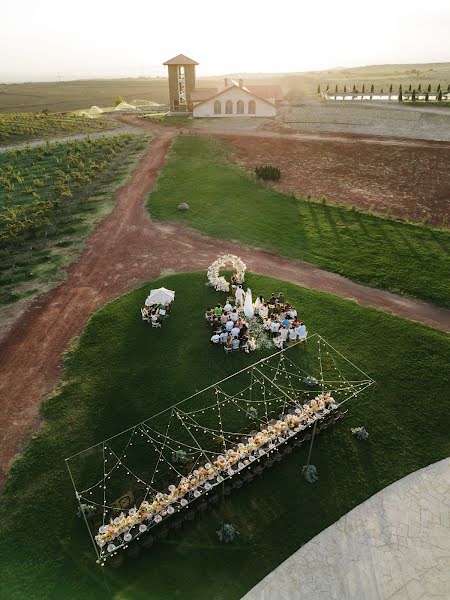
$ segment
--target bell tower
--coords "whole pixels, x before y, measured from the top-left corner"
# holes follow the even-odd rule
[[[181,54],[163,63],[168,66],[169,92],[170,112],[192,112],[193,108],[192,104],[191,95],[195,88],[195,68],[198,63],[182,54]]]

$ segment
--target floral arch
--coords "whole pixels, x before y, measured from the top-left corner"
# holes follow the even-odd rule
[[[226,292],[230,290],[230,285],[224,277],[220,275],[220,269],[226,266],[231,266],[235,272],[237,281],[239,283],[243,283],[245,277],[246,265],[238,256],[227,254],[220,257],[213,262],[207,270],[208,284],[217,291],[222,291]]]

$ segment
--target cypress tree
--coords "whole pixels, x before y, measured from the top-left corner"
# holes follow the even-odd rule
[[[437,91],[438,93],[441,89],[441,85],[439,84],[438,84]]]
[[[327,84],[326,89],[327,94],[329,90],[329,85]]]
[[[416,99],[416,90],[414,89],[413,88],[412,93],[411,99],[414,103]]]
[[[393,85],[391,84],[389,89],[389,93],[392,93],[393,87]]]
[[[450,85],[449,83],[447,90],[447,92],[450,92]]]
[[[427,90],[429,94],[431,91],[431,84],[429,84]]]
[[[356,91],[356,85],[354,83],[353,88],[352,90],[354,94],[355,92],[356,94],[357,89]]]
[[[347,91],[346,85],[344,85],[344,93],[348,92]]]
[[[383,88],[381,88],[380,91],[381,94],[385,93],[383,92]]]
[[[320,96],[321,92],[320,84],[318,84],[317,92]]]
[[[401,102],[403,101],[403,98],[401,86],[400,87],[398,97],[398,101]]]
[[[412,90],[412,86],[410,83],[409,88],[409,92],[413,91]]]
[[[338,84],[336,84],[335,89],[335,93],[338,93]]]
[[[374,86],[372,83],[371,88],[371,90],[370,90],[372,94],[374,91]]]
[[[364,95],[365,91],[365,84],[363,84],[362,88],[362,92]],[[449,87],[450,89],[450,84]]]
[[[427,91],[425,95],[425,101],[429,101],[429,92]]]
[[[421,92],[421,83],[419,83],[418,90],[418,92]]]
[[[402,84],[400,84],[399,87],[399,92],[402,92]]]
[[[437,99],[438,101],[442,101],[442,92],[440,89],[438,95]]]

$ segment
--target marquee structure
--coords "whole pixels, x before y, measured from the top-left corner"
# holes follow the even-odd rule
[[[240,476],[306,432],[315,432],[316,426],[337,414],[344,403],[358,396],[374,384],[374,380],[318,334],[312,334],[306,344],[298,343],[264,358],[234,374],[174,404],[145,420],[81,452],[66,459],[76,496],[100,564],[104,565],[108,559],[157,527],[206,497],[229,480]]]

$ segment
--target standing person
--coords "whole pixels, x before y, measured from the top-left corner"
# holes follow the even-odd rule
[[[214,307],[214,312],[217,317],[220,317],[223,311],[223,310],[220,303],[219,302],[215,308]]]
[[[279,300],[277,300],[280,305],[284,305],[285,303],[285,298],[282,292],[279,292],[278,299]]]
[[[236,275],[233,275],[231,278],[231,287],[232,295],[235,296],[237,287],[237,279]]]
[[[241,307],[242,308],[244,304],[245,297],[245,293],[241,285],[239,285],[236,290],[235,299],[236,297],[236,305]]]

